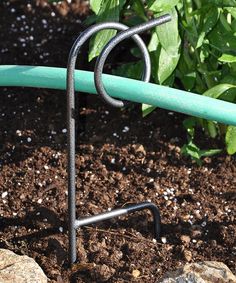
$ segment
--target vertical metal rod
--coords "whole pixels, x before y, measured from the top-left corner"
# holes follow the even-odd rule
[[[67,141],[68,163],[68,200],[69,228],[69,261],[72,265],[76,260],[76,230],[75,226],[76,218],[76,199],[75,176],[75,98],[74,73],[77,56],[81,47],[89,37],[90,37],[95,33],[103,29],[109,29],[126,30],[129,28],[123,24],[112,22],[105,23],[100,23],[90,27],[81,34],[74,43],[70,52],[67,67]],[[140,49],[145,63],[144,67],[143,80],[147,81],[149,80],[151,71],[150,66],[150,58],[146,47],[143,41],[138,35],[131,36],[135,41]]]
[[[67,168],[68,172],[68,213],[69,219],[68,223],[69,239],[69,262],[71,263],[75,262],[76,258],[76,230],[74,229],[74,225],[76,218],[76,208],[75,185],[75,128],[75,116],[74,118],[75,110],[74,84],[75,83],[70,83],[72,79],[74,82],[72,67],[75,63],[74,57],[71,57],[70,65],[67,70],[67,140],[68,164]]]

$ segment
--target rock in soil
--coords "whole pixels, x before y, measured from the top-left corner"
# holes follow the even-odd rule
[[[11,251],[4,249],[0,249],[0,283],[31,283],[35,282],[40,283],[48,283],[47,278],[43,271],[37,263],[31,258],[27,256],[21,256],[16,254]]]
[[[186,264],[183,268],[179,268],[179,269],[173,272],[168,272],[158,283],[187,283],[189,282],[194,283],[212,283],[216,282],[223,283],[236,283],[236,278],[227,266],[221,262],[211,261],[206,261],[204,262],[194,263],[190,264]]]
[[[192,259],[192,252],[188,250],[184,250],[183,253],[184,259],[188,262],[190,262]]]
[[[97,265],[92,275],[96,281],[97,282],[107,282],[107,280],[108,280],[114,275],[115,271],[115,269],[111,268],[104,264],[100,265]]]
[[[191,240],[191,238],[187,235],[182,235],[180,238],[182,243],[187,244],[189,244]]]

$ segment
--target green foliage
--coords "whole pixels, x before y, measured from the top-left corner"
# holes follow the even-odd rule
[[[234,126],[229,126],[226,133],[225,139],[227,148],[227,152],[230,154],[234,154],[236,151],[236,127]]]
[[[90,0],[90,6],[92,10],[95,14],[98,14],[99,11],[101,6],[102,0]]]
[[[189,156],[199,165],[203,164],[202,163],[201,159],[202,157],[211,156],[219,153],[223,150],[218,149],[214,149],[202,150],[197,147],[192,141],[189,141],[187,145],[186,143],[181,149],[181,153],[184,155]]]
[[[195,132],[195,128],[200,121],[199,120],[201,119],[197,119],[193,117],[192,117],[184,120],[183,125],[187,132],[188,137],[188,143],[183,146],[181,150],[181,153],[184,155],[189,156],[199,165],[201,165],[201,158],[207,156],[211,156],[219,153],[223,150],[219,149],[211,149],[203,150],[198,147],[194,142]]]
[[[177,65],[180,57],[179,48],[181,42],[180,39],[178,29],[178,18],[176,10],[174,8],[169,11],[172,18],[171,22],[165,24],[157,27],[152,35],[150,43],[148,47],[152,59],[153,67],[152,72],[153,78],[156,83],[164,84],[167,79],[171,76]],[[163,15],[158,13],[159,14],[155,14],[155,18],[161,15]]]
[[[128,25],[134,25],[146,21],[151,17],[158,17],[166,13],[172,14],[172,21],[156,28],[149,32],[148,48],[152,63],[152,78],[153,82],[197,93],[217,99],[220,99],[235,103],[236,97],[236,0],[230,0],[145,0],[102,0],[98,1],[90,0],[91,8],[95,13],[97,22],[108,20],[121,21]],[[190,156],[198,162],[204,156],[219,153],[220,149],[202,150],[195,145],[195,127],[201,127],[205,134],[213,138],[225,136],[226,151],[233,155],[236,151],[236,129],[232,126],[227,126],[211,121],[191,117],[183,124],[188,134],[188,143],[183,147],[182,152]],[[138,58],[137,63],[125,64],[113,72],[134,78],[140,78],[142,67],[139,56],[135,50],[132,54]],[[97,56],[103,46],[115,33],[114,31],[104,31],[95,37],[90,49],[89,58],[91,59]],[[148,105],[142,105],[143,116],[150,114],[155,107]]]
[[[97,14],[97,22],[114,21],[119,21],[120,4],[120,0],[103,0],[101,1],[92,1],[93,5],[92,4],[93,9]],[[108,30],[101,31],[93,37],[91,41],[90,42],[89,61],[90,61],[95,57],[99,55],[102,49],[109,40],[116,34],[115,30],[108,29]]]
[[[176,6],[179,1],[180,0],[168,0],[170,1],[162,0],[157,0],[159,1],[154,0],[151,0],[147,1],[147,9],[154,12],[155,13],[159,13],[169,11]]]

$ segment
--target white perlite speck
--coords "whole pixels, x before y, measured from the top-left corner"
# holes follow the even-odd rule
[[[2,193],[2,198],[5,198],[8,194],[8,192],[6,191]]]
[[[129,127],[127,126],[125,126],[123,130],[121,131],[125,133],[129,131]]]
[[[164,245],[165,243],[166,245],[167,241],[166,237],[161,237],[161,241]]]
[[[20,130],[16,130],[16,135],[18,136],[22,136],[22,134]]]

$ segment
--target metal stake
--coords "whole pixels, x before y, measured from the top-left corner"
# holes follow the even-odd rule
[[[133,204],[122,208],[103,213],[93,216],[84,218],[76,219],[76,199],[75,176],[75,95],[74,86],[75,82],[74,73],[77,56],[80,49],[87,39],[91,37],[95,33],[103,29],[113,29],[122,30],[126,35],[126,33],[134,39],[141,51],[144,62],[144,71],[142,77],[144,81],[149,82],[151,71],[151,66],[149,54],[145,45],[141,38],[135,33],[142,32],[147,29],[161,23],[156,19],[156,25],[152,22],[151,26],[146,23],[139,26],[132,34],[128,33],[130,29],[126,26],[122,24],[114,22],[99,23],[88,28],[79,36],[73,45],[69,55],[67,67],[67,141],[68,163],[68,203],[69,225],[69,261],[72,265],[76,260],[76,229],[83,226],[132,212],[139,210],[148,209],[152,212],[154,220],[155,236],[158,239],[160,235],[160,215],[156,206],[152,203],[146,202],[137,204]],[[119,102],[122,107],[124,102]],[[102,70],[98,69],[98,74]],[[160,22],[162,23],[166,22],[167,20]],[[98,60],[102,60],[100,56]]]

